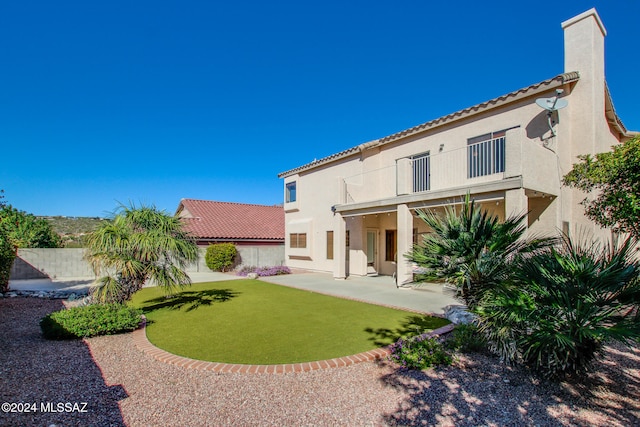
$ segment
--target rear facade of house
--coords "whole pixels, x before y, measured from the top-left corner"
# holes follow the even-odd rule
[[[584,193],[561,185],[562,176],[571,170],[579,155],[609,151],[613,145],[632,137],[634,133],[627,131],[615,112],[604,77],[604,42],[606,31],[596,11],[592,9],[563,23],[565,52],[564,73],[483,103],[374,141],[369,142],[279,174],[284,181],[285,239],[285,256],[288,267],[330,272],[339,280],[351,275],[397,274],[399,284],[412,281],[412,267],[403,256],[428,228],[415,214],[416,209],[442,210],[444,206],[460,203],[467,193],[483,207],[503,218],[516,213],[528,212],[528,233],[550,235],[559,232],[590,232],[599,238],[610,239],[611,233],[596,226],[585,217],[580,201],[585,197]]]

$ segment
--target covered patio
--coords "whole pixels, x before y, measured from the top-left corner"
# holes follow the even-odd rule
[[[511,179],[469,188],[462,188],[436,193],[424,193],[365,203],[339,205],[335,206],[333,225],[334,255],[333,277],[337,279],[358,276],[385,275],[397,277],[399,284],[410,284],[413,280],[413,266],[405,260],[404,255],[411,251],[413,245],[421,241],[421,236],[429,232],[429,228],[415,213],[419,209],[443,213],[446,206],[458,206],[462,204],[467,193],[483,209],[503,220],[509,215],[528,212],[527,226],[531,232],[536,233],[555,224],[557,207],[554,203],[555,197],[550,195],[522,188],[519,179]]]

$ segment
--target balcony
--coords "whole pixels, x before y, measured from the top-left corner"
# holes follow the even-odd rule
[[[508,178],[522,177],[520,181],[508,185],[522,186],[549,194],[555,194],[560,189],[557,180],[557,161],[555,153],[543,147],[540,143],[523,138],[524,132],[518,128],[494,138],[475,142],[449,151],[423,153],[390,161],[391,165],[371,169],[367,172],[344,178],[341,183],[341,204],[346,205],[355,205],[374,202],[393,204],[393,199],[402,196],[409,196],[411,200],[423,199],[427,200],[443,194],[448,190],[463,189],[462,195],[469,189],[473,192],[473,186],[489,188],[491,183],[505,183]]]
[[[405,159],[399,160],[397,165],[398,169],[397,195],[439,190],[461,186],[470,186],[476,183],[500,180],[504,178],[506,156],[505,151],[505,136],[468,145],[467,147],[434,155],[424,154]]]

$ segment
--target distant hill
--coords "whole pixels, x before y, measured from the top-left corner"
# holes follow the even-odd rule
[[[42,217],[50,223],[55,232],[62,236],[65,247],[84,247],[84,236],[89,233],[95,230],[103,223],[111,220],[98,217],[76,217],[54,216],[50,216],[48,217]]]

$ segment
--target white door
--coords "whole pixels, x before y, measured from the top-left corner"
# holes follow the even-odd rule
[[[377,274],[377,230],[367,230],[367,275],[373,275]]]

